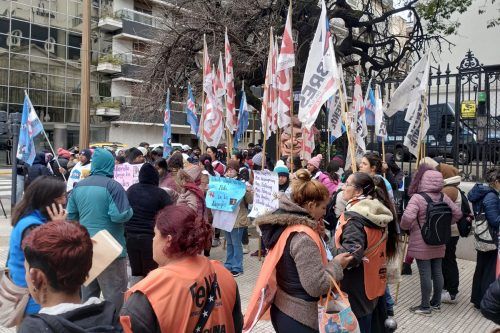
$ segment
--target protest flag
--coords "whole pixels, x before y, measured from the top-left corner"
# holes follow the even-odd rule
[[[226,105],[226,126],[229,130],[231,134],[238,128],[237,120],[235,110],[235,97],[236,95],[234,85],[234,73],[233,62],[231,54],[231,50],[226,26],[225,37],[225,75]]]
[[[292,4],[290,0],[287,18],[283,35],[280,52],[278,59],[277,67],[278,101],[278,127],[282,129],[291,125],[292,99],[292,80],[293,68],[295,65],[295,58],[292,34]]]
[[[198,134],[199,129],[199,125],[198,120],[196,113],[195,100],[194,96],[192,92],[192,88],[190,83],[188,83],[188,97],[186,103],[186,107],[185,109],[187,117],[187,122],[190,126],[191,132],[191,134],[196,135],[199,137],[199,132]]]
[[[358,73],[355,78],[354,92],[352,97],[351,116],[350,114],[351,121],[350,125],[353,132],[353,136],[355,137],[356,149],[356,157],[362,157],[366,152],[366,146],[364,138],[364,132],[363,127],[366,127],[364,111],[364,102],[362,94],[361,79],[359,73]]]
[[[278,129],[278,107],[279,101],[278,78],[277,74],[278,56],[279,58],[278,49],[277,38],[274,38],[273,52],[271,73],[272,75],[271,88],[271,94],[270,94],[272,110],[271,111],[271,129],[273,133],[276,133]]]
[[[312,158],[312,154],[315,148],[315,132],[316,128],[312,126],[309,130],[303,123],[301,129],[302,133],[302,145],[300,155],[301,159],[308,161]]]
[[[375,121],[374,119],[375,125],[375,135],[382,138],[384,141],[387,137],[387,132],[383,107],[381,89],[379,85],[376,85],[375,96],[374,95],[375,105],[374,111]]]
[[[340,91],[337,91],[335,95],[330,98],[327,103],[328,117],[328,127],[330,135],[329,136],[329,143],[331,144],[345,133],[345,127],[342,121],[342,109],[340,95]]]
[[[335,80],[337,76],[337,69],[329,26],[325,2],[321,0],[321,13],[313,40],[311,44],[307,63],[302,86],[301,93],[298,116],[303,125],[309,129],[312,127],[318,115],[322,105],[334,94],[337,87]]]
[[[245,91],[244,90],[242,86],[242,92],[239,110],[239,114],[238,127],[235,137],[234,144],[234,148],[238,148],[238,143],[243,139],[244,135],[247,130],[249,122],[249,115],[248,108]]]
[[[273,56],[274,52],[273,51],[274,46],[273,31],[271,26],[270,33],[270,44],[267,64],[262,103],[261,115],[261,119],[263,135],[264,146],[265,148],[265,143],[271,135],[272,123],[272,108],[273,102],[271,98],[271,88],[273,77],[272,79]]]
[[[171,139],[171,119],[170,96],[170,91],[168,88],[166,98],[166,105],[164,114],[163,137],[163,158],[165,158],[169,157],[172,150]]]
[[[224,74],[224,70],[222,58],[222,54],[220,52],[219,57],[219,59],[215,77],[214,86],[214,92],[216,97],[219,98],[225,95],[226,91],[224,81],[225,83]]]
[[[375,126],[375,104],[376,102],[374,93],[372,88],[371,85],[368,85],[367,92],[365,96],[365,109],[366,125],[369,126]]]
[[[27,164],[32,165],[33,162],[36,155],[36,151],[34,142],[34,138],[42,132],[44,131],[42,123],[38,117],[27,93],[25,92],[20,130],[16,157],[21,160],[22,160]]]
[[[202,108],[198,137],[200,138],[200,148],[203,152],[203,142],[205,142],[205,134],[204,127],[208,105],[213,105],[215,97],[213,93],[213,78],[210,59],[209,56],[205,33],[203,39],[203,66],[202,70],[203,78]]]

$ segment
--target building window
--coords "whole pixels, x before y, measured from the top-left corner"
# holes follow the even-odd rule
[[[45,41],[44,46],[44,47],[46,51],[51,53],[55,53],[55,39],[52,37],[50,37]]]
[[[22,31],[18,29],[14,30],[13,30],[9,36],[7,38],[6,43],[8,46],[15,47],[20,47],[21,43]]]

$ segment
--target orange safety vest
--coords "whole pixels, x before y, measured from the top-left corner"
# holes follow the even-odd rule
[[[387,281],[386,255],[387,229],[382,231],[376,228],[372,228],[365,226],[364,229],[367,236],[367,248],[364,253],[364,256],[369,260],[363,260],[365,293],[368,299],[372,300],[380,296],[384,295]],[[345,220],[344,212],[339,219],[339,223],[335,232],[335,244],[337,249],[341,249],[341,239],[343,228],[349,221],[349,219]]]
[[[286,228],[280,236],[276,244],[268,253],[263,264],[244,317],[244,322],[243,331],[247,332],[251,331],[261,317],[265,316],[269,318],[267,313],[273,301],[277,290],[276,273],[275,268],[281,258],[288,239],[291,234],[297,232],[303,232],[313,239],[320,251],[324,266],[328,263],[325,249],[318,233],[309,227],[304,225],[294,225]]]
[[[189,257],[176,263],[158,268],[150,272],[147,277],[128,290],[125,294],[125,301],[136,291],[143,293],[147,298],[153,309],[162,332],[193,332],[207,300],[212,283],[216,275],[218,285],[215,298],[215,305],[201,333],[208,332],[235,332],[232,314],[236,299],[236,283],[230,272],[219,261],[212,261],[199,255],[194,257]],[[121,316],[120,321],[126,333],[132,333],[130,316]]]

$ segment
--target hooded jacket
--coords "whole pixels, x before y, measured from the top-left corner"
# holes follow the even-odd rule
[[[276,267],[276,276],[278,288],[273,304],[282,312],[299,322],[314,329],[318,330],[317,302],[320,296],[327,294],[330,285],[329,274],[337,281],[342,280],[342,266],[332,261],[325,267],[322,262],[320,252],[315,242],[306,233],[295,233],[289,237],[281,258]],[[306,210],[296,204],[283,193],[280,197],[279,210],[274,213],[257,218],[255,222],[262,231],[262,239],[266,248],[272,249],[285,229],[289,226],[296,225],[304,225],[313,229],[317,228],[317,222],[311,219]]]
[[[128,188],[127,193],[128,200],[133,210],[133,214],[131,219],[125,223],[125,230],[127,234],[146,235],[154,236],[155,215],[162,209],[173,202],[167,192],[158,187],[159,183],[159,176],[158,172],[152,164],[144,163],[139,172],[139,183],[134,184]]]
[[[367,315],[373,312],[377,303],[378,298],[369,301],[365,291],[365,283],[369,283],[369,281],[365,281],[364,272],[363,258],[368,246],[368,239],[365,227],[381,231],[381,237],[386,230],[388,225],[393,219],[392,212],[383,204],[379,200],[368,197],[353,204],[348,205],[344,214],[344,218],[348,220],[342,229],[340,240],[341,248],[337,249],[337,253],[342,253],[347,251],[347,249],[355,248],[361,245],[363,250],[355,251],[353,254],[354,259],[350,262],[350,268],[344,271],[344,279],[341,285],[342,290],[348,294],[350,304],[355,315],[359,318]]]
[[[443,177],[444,182],[444,186],[442,190],[442,193],[448,196],[456,205],[460,210],[462,203],[462,197],[458,187],[460,185],[461,179],[458,169],[450,165],[442,163],[438,167],[438,171],[440,171]],[[453,224],[451,227],[451,237],[458,237],[460,236],[457,225]]]
[[[402,217],[400,225],[401,229],[410,231],[408,250],[408,255],[414,258],[422,260],[427,260],[437,258],[443,258],[445,254],[445,245],[440,245],[432,246],[425,243],[422,237],[420,227],[426,222],[427,204],[425,198],[417,193],[423,192],[427,194],[434,202],[438,202],[443,194],[443,201],[450,206],[452,213],[452,225],[456,223],[462,216],[461,208],[456,205],[448,196],[441,193],[444,184],[442,175],[439,171],[431,170],[427,170],[422,176],[416,192],[410,199]]]
[[[52,311],[58,314],[45,314],[43,313],[26,317],[21,324],[19,331],[21,333],[30,333],[34,332],[47,333],[73,333],[96,332],[122,332],[121,328],[118,322],[119,318],[112,303],[105,301],[94,301],[95,299],[88,300],[93,302],[86,302],[83,306],[79,306],[75,309],[65,312],[60,313],[56,310]],[[60,307],[61,305],[52,308]]]
[[[25,183],[25,187],[26,187],[38,177],[41,176],[49,175],[51,174],[48,168],[47,169],[47,164],[45,158],[45,153],[41,152],[36,154],[35,158],[33,161],[32,165],[27,167],[27,177]]]
[[[474,186],[468,194],[468,198],[473,204],[474,211],[476,214],[483,211],[489,224],[494,230],[498,230],[500,223],[500,199],[499,194],[496,190],[489,186],[485,184],[475,184]]]
[[[91,175],[87,178],[77,183],[70,195],[67,206],[68,220],[78,221],[88,229],[91,237],[101,230],[106,230],[123,246],[123,251],[120,257],[126,257],[124,230],[124,222],[129,221],[133,214],[133,211],[130,205],[125,191],[121,184],[113,180],[114,166],[114,159],[111,153],[105,149],[96,149],[91,164]]]
[[[486,291],[481,302],[481,313],[487,318],[494,322],[498,325],[500,325],[500,278],[497,278],[489,287]]]

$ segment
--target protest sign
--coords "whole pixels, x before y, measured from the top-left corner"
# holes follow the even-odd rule
[[[279,179],[277,173],[266,170],[264,171],[254,171],[254,182],[253,186],[254,190],[254,197],[252,210],[248,216],[253,218],[276,211],[279,207]]]
[[[206,197],[206,206],[211,209],[220,210],[228,212],[233,212],[238,205],[245,194],[246,190],[246,184],[239,180],[214,176],[210,176],[209,181],[208,189]]]
[[[230,212],[218,210],[212,210],[213,216],[213,222],[212,226],[215,228],[230,232],[233,230],[236,220],[241,206],[237,206],[234,212]]]
[[[136,164],[122,163],[124,164],[115,165],[114,174],[114,179],[123,186],[126,191],[131,185],[139,182],[139,172],[143,164]]]

